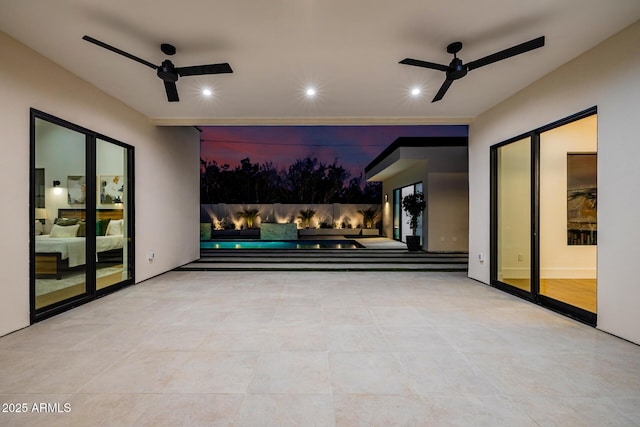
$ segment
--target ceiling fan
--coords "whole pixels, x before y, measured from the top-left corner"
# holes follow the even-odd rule
[[[463,77],[470,71],[486,65],[518,55],[544,46],[546,37],[542,36],[531,40],[471,62],[464,64],[462,60],[457,57],[457,53],[462,49],[462,42],[453,42],[447,46],[447,52],[454,55],[454,57],[448,66],[436,63],[407,58],[399,62],[403,64],[433,69],[446,72],[446,79],[431,102],[435,102],[442,99],[449,88],[454,81]]]
[[[81,38],[89,42],[116,53],[138,62],[151,68],[157,71],[157,76],[163,80],[168,101],[171,102],[178,102],[179,98],[177,90],[176,83],[179,77],[201,75],[229,73],[233,72],[229,64],[227,63],[181,67],[175,67],[173,63],[168,59],[164,60],[159,66],[96,39],[86,35]],[[176,48],[170,44],[162,43],[161,48],[163,53],[170,56],[176,54]]]

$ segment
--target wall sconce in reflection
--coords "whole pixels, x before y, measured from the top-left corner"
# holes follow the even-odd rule
[[[54,180],[53,183],[54,194],[58,195],[61,194],[62,194],[62,188],[60,188],[60,184],[61,184],[59,180]]]
[[[384,196],[385,202],[386,203],[388,203],[388,194],[387,192]]]

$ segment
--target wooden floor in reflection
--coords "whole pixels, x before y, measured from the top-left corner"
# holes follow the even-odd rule
[[[86,284],[83,279],[85,275],[80,275],[80,282],[54,291],[45,293],[41,295],[37,295],[35,303],[37,310],[52,304],[86,293]],[[116,271],[110,271],[109,274],[100,274],[100,269],[98,269],[98,276],[96,280],[96,289],[99,290],[121,282],[123,270],[122,266],[116,266]]]
[[[562,279],[546,278],[540,280],[540,294],[588,311],[593,313],[597,313],[597,279]],[[530,291],[530,283],[529,279],[513,279],[503,278],[503,282],[515,287],[526,291]]]

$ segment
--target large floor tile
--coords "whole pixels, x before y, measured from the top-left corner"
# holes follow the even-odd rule
[[[392,353],[378,352],[351,352],[347,353],[330,353],[331,381],[334,393],[341,394],[385,394],[400,395],[415,394],[415,390],[404,368]]]
[[[356,395],[338,395],[334,396],[336,417],[336,427],[377,427],[400,426],[428,426],[428,413],[426,405],[415,395],[381,395],[360,394]]]
[[[261,354],[258,363],[254,377],[249,388],[251,394],[331,394],[331,389],[327,352],[267,352]]]
[[[330,427],[335,425],[335,417],[333,401],[330,395],[269,394],[268,394],[249,394],[244,399],[237,422],[238,426],[268,426],[291,427],[307,426]]]

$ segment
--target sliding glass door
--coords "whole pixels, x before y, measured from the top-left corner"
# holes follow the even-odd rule
[[[133,252],[131,246],[132,241],[130,227],[131,220],[130,211],[131,201],[130,197],[132,180],[130,179],[128,155],[128,148],[97,137],[96,142],[96,170],[98,182],[98,197],[96,201],[96,245],[95,256],[97,261],[96,268],[96,287],[98,291],[118,284],[132,278]]]
[[[597,114],[594,108],[491,147],[491,282],[494,286],[554,309],[591,324],[596,322],[597,302]]]
[[[524,292],[531,293],[531,137],[526,137],[506,144],[496,148],[497,188],[497,252],[496,256],[497,266],[497,279],[501,282]]]
[[[589,313],[597,313],[596,277],[597,265],[597,115],[590,116],[540,133],[540,285],[539,294],[541,298],[572,306]]]
[[[31,129],[31,204],[30,213],[32,228],[30,241],[31,261],[31,319],[36,321],[90,300],[103,293],[133,283],[133,148],[127,145],[38,111],[32,110]]]
[[[86,221],[70,214],[71,211],[84,206],[87,202],[87,162],[87,139],[84,134],[40,118],[35,118],[34,124],[35,138],[35,149],[33,153],[35,168],[39,171],[37,190],[41,195],[33,205],[34,225],[33,239],[35,246],[33,255],[35,287],[33,298],[36,311],[63,301],[80,297],[87,294],[87,256]]]

